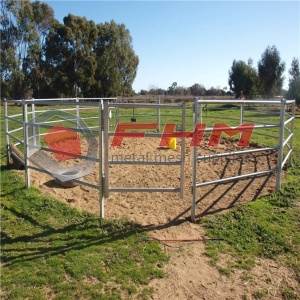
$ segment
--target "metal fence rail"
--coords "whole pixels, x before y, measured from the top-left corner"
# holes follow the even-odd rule
[[[7,165],[11,156],[12,156],[25,166],[25,178],[26,186],[30,187],[30,169],[46,173],[52,176],[56,174],[31,163],[30,156],[38,150],[49,152],[54,151],[45,145],[41,145],[40,138],[44,136],[47,129],[51,129],[56,122],[68,123],[67,127],[78,134],[83,134],[87,128],[90,133],[98,138],[97,155],[88,154],[80,154],[77,158],[93,163],[99,163],[99,182],[95,184],[87,182],[80,178],[71,179],[76,183],[88,186],[99,190],[100,216],[104,218],[104,203],[110,192],[177,192],[183,198],[185,158],[185,132],[187,124],[186,104],[161,104],[159,97],[156,103],[119,103],[118,98],[59,98],[53,99],[4,100],[6,146],[7,150]],[[198,154],[198,145],[192,148],[192,189],[191,220],[195,221],[195,214],[197,197],[196,193],[197,189],[207,185],[220,184],[269,174],[276,173],[276,189],[279,190],[281,186],[282,170],[285,164],[291,165],[292,160],[295,107],[295,101],[277,100],[199,100],[195,98],[193,105],[193,124],[189,124],[189,128],[203,122],[207,125],[204,130],[204,136],[212,132],[215,122],[226,121],[231,127],[236,127],[246,122],[254,124],[253,136],[263,136],[271,143],[260,148],[251,148],[234,152],[212,153],[208,155]],[[141,113],[137,114],[145,124],[151,119],[157,126],[157,130],[149,130],[144,133],[145,138],[151,137],[162,138],[163,134],[161,128],[167,121],[163,118],[169,118],[173,113],[164,110],[179,110],[182,114],[176,114],[179,124],[175,129],[178,136],[182,131],[180,160],[172,161],[160,161],[152,160],[142,161],[122,159],[116,161],[109,159],[110,155],[109,145],[111,136],[115,134],[114,130],[121,121],[132,115],[124,113],[128,109],[146,110],[146,114]],[[218,178],[203,182],[197,182],[197,163],[202,160],[240,155],[248,155],[265,151],[276,152],[278,158],[276,167],[225,178]],[[153,165],[158,167],[164,165],[173,165],[179,167],[180,184],[176,187],[126,187],[110,186],[109,167],[115,165],[139,165],[143,166]],[[59,110],[66,113],[75,112],[68,118],[49,120],[41,123],[38,117],[50,111],[40,105],[55,106],[59,105]],[[235,109],[239,114],[238,118],[222,114],[228,109]],[[19,105],[22,113],[10,113],[10,105]],[[13,151],[12,147],[17,147],[24,154],[23,158]],[[86,116],[85,112],[92,109],[94,116]],[[86,123],[86,127],[82,128],[79,121]],[[69,152],[60,151],[65,155]],[[136,122],[135,117],[130,122]]]
[[[103,98],[59,98],[55,99],[37,99],[15,100],[4,100],[5,124],[7,155],[7,163],[9,163],[9,158],[12,156],[22,164],[25,166],[25,178],[26,186],[30,187],[30,169],[51,175],[53,178],[54,172],[50,172],[45,169],[30,163],[30,157],[33,152],[39,150],[46,152],[54,152],[49,147],[40,145],[40,137],[45,135],[46,133],[40,132],[40,129],[51,129],[56,122],[62,123],[67,121],[73,124],[69,129],[75,132],[80,133],[84,132],[84,129],[78,127],[78,121],[80,117],[80,111],[84,109],[102,109]],[[74,116],[70,114],[71,118],[65,119],[47,120],[46,122],[40,123],[38,119],[44,113],[51,111],[52,105],[59,105],[60,111],[67,112],[74,112]],[[21,106],[22,113],[18,114],[10,114],[10,105],[16,105]],[[99,158],[86,155],[79,155],[78,158],[84,160],[95,162],[99,162]],[[99,189],[99,186],[77,179],[72,179],[72,181]],[[24,153],[24,161],[12,150],[12,147],[21,147],[20,151]],[[49,107],[49,109],[39,109],[39,105],[45,105]],[[107,100],[116,101],[116,98],[106,98]],[[90,132],[94,134],[99,134],[99,130]],[[68,152],[61,151],[61,154],[68,154]],[[11,129],[11,127],[19,126],[21,127]]]
[[[235,127],[242,125],[244,121],[255,123],[253,135],[262,135],[270,138],[274,138],[278,141],[275,146],[223,153],[209,155],[209,158],[215,158],[228,157],[234,155],[248,154],[256,152],[275,151],[278,153],[277,167],[250,173],[242,174],[235,176],[224,178],[219,178],[203,182],[197,182],[197,162],[208,158],[204,155],[198,155],[197,147],[193,147],[192,182],[192,192],[191,215],[192,221],[195,221],[195,216],[197,197],[196,193],[197,188],[209,185],[226,183],[258,176],[266,175],[272,173],[277,173],[276,182],[276,190],[280,190],[281,184],[282,172],[283,166],[288,162],[291,166],[292,161],[293,137],[294,126],[295,104],[294,100],[288,101],[284,99],[280,100],[218,100],[199,100],[195,97],[194,102],[193,112],[194,128],[198,122],[203,123],[206,118],[210,117],[210,121],[217,120],[225,120],[236,121],[237,124],[231,126]],[[220,110],[214,106],[223,104],[229,105],[230,109],[232,106],[239,107],[240,118],[221,117],[216,114]],[[271,124],[266,121],[262,122],[257,120],[256,116],[250,114],[256,104],[260,109],[259,113],[265,117],[267,115],[272,115],[273,118],[276,117],[278,122]],[[269,134],[267,130],[273,128],[277,129],[277,135]],[[277,110],[276,113],[269,114],[268,111],[270,105]],[[247,120],[245,116],[247,109],[246,105],[251,105],[249,110]],[[291,114],[286,113],[287,104],[291,107]],[[214,127],[207,127],[204,132],[211,132]],[[209,105],[213,106],[210,116],[208,116]],[[255,129],[265,130],[263,132],[255,132]],[[227,110],[223,106],[221,111]]]

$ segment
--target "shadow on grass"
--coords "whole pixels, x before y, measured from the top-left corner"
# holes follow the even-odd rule
[[[37,233],[33,234],[27,233],[14,238],[5,232],[5,227],[2,233],[2,261],[7,266],[11,266],[15,263],[35,260],[40,258],[60,255],[64,255],[68,252],[73,251],[79,251],[94,246],[99,246],[116,242],[118,240],[127,238],[136,234],[140,230],[136,224],[123,222],[118,224],[104,220],[94,219],[86,219],[82,221],[58,228],[44,228]],[[26,221],[38,226],[41,230],[41,225],[32,218],[23,214],[22,215]],[[20,247],[20,243],[27,247]],[[15,213],[12,209],[10,213]]]
[[[10,266],[18,262],[32,261],[44,257],[63,255],[71,251],[78,251],[95,246],[108,245],[125,239],[136,234],[140,229],[138,225],[132,222],[126,221],[109,221],[104,219],[100,220],[97,216],[84,212],[80,212],[52,198],[41,196],[36,188],[26,189],[23,180],[15,172],[7,171],[7,168],[1,168],[3,180],[1,182],[1,214],[2,220],[1,233],[1,258],[5,266]]]
[[[0,172],[4,171],[9,170],[12,168],[10,167],[12,166],[8,165],[4,164],[6,165],[1,165],[0,168]]]

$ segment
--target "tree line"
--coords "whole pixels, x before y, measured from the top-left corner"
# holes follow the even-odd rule
[[[148,90],[141,90],[140,93],[142,95],[164,95],[185,96],[225,96],[225,95],[229,96],[233,96],[235,94],[234,93],[228,90],[227,87],[220,88],[219,86],[215,87],[205,88],[204,85],[196,83],[189,87],[179,86],[178,86],[177,82],[173,82],[171,86],[166,89],[152,87]]]
[[[0,22],[1,38],[1,93],[3,98],[17,99],[28,98],[76,97],[112,97],[120,95],[132,95],[132,84],[136,76],[139,59],[132,48],[132,39],[129,31],[124,24],[118,24],[113,21],[97,24],[82,17],[75,16],[69,13],[63,20],[63,25],[55,19],[53,9],[47,4],[39,1],[21,0],[1,0],[1,18]]]
[[[189,87],[178,86],[176,81],[166,90],[159,88],[151,88],[149,91],[141,90],[142,95],[148,94],[157,95],[173,95],[180,96],[184,95],[193,96],[235,96],[235,98],[255,99],[258,98],[270,99],[278,95],[291,99],[295,99],[300,105],[300,82],[299,59],[293,58],[289,72],[289,86],[288,90],[284,90],[283,87],[284,78],[283,74],[285,70],[285,63],[280,59],[280,54],[275,45],[271,46],[268,46],[261,56],[261,59],[259,60],[257,70],[253,65],[253,61],[250,57],[247,62],[234,60],[230,69],[228,81],[229,88],[212,87],[207,89],[201,84],[196,83]]]
[[[298,104],[300,101],[300,82],[299,59],[295,57],[293,58],[289,72],[289,86],[288,91],[283,91],[282,86],[285,79],[283,75],[286,66],[284,61],[281,61],[280,54],[275,45],[271,46],[268,46],[261,56],[261,58],[258,62],[257,69],[253,66],[253,60],[250,58],[247,63],[241,60],[239,61],[234,60],[230,70],[229,71],[229,78],[228,82],[231,90],[235,93],[235,98],[242,98],[253,99],[261,95],[262,98],[269,99],[277,95],[281,95],[285,96],[289,99],[296,99]]]

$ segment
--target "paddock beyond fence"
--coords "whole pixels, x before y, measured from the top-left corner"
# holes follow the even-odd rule
[[[192,150],[191,219],[195,221],[196,206],[199,201],[198,196],[201,187],[208,185],[216,185],[276,173],[276,190],[280,190],[283,166],[292,164],[293,136],[295,108],[295,101],[277,100],[199,100],[195,98],[193,106],[185,103],[167,104],[161,104],[158,97],[157,103],[119,103],[117,98],[68,98],[60,99],[4,100],[7,155],[7,164],[11,156],[25,167],[25,177],[26,187],[30,186],[30,170],[46,173],[62,184],[67,183],[84,185],[99,190],[100,216],[104,218],[104,206],[105,200],[111,192],[139,192],[178,193],[182,199],[184,191],[184,180],[186,140],[196,141],[196,145],[192,145]],[[129,130],[120,134],[124,138],[132,137],[148,124],[153,124],[142,134],[145,139],[150,138],[157,138],[158,142],[164,137],[170,139],[172,135],[180,141],[180,155],[176,161],[141,160],[124,158],[116,160],[111,159],[110,148],[112,138],[118,135],[118,124],[128,125]],[[148,165],[153,166],[158,174],[160,166],[169,165],[178,166],[179,186],[159,187],[142,187],[110,186],[109,168],[114,165]],[[247,157],[260,152],[277,153],[277,166],[263,170],[247,173],[238,173],[234,176],[198,181],[197,174],[201,171],[198,166],[201,161],[209,159],[228,159],[232,157]],[[210,154],[202,154],[201,149],[201,143],[210,143],[212,136],[218,139],[229,135],[233,144],[236,140],[241,140],[244,133],[248,130],[243,124],[253,124],[249,146],[243,146],[238,151],[216,153],[212,150]],[[55,149],[46,142],[50,140],[55,136],[62,133],[79,139],[83,139],[88,146],[87,151],[75,153],[68,149]],[[85,175],[93,171],[95,167],[100,171],[97,184],[85,180]],[[69,166],[57,160],[58,155],[65,157],[77,157],[77,165]],[[15,114],[10,114],[11,105],[19,105],[22,112]],[[255,141],[264,137],[264,146],[258,145]],[[167,124],[174,124],[173,131],[167,130]],[[72,147],[76,149],[75,142]]]

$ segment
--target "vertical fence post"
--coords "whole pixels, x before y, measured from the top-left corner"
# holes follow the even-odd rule
[[[290,141],[290,149],[294,150],[293,149],[293,139],[294,135],[295,119],[295,112],[296,106],[295,99],[292,104],[292,108],[291,110],[292,114],[291,129],[292,134],[293,134]],[[289,159],[289,166],[292,166],[292,156],[293,152],[291,152]]]
[[[35,105],[33,102],[31,105],[32,120],[33,120],[32,124],[33,124],[32,132],[33,140],[33,145],[36,146],[37,144],[37,140],[36,127],[34,126],[35,124]],[[31,99],[34,100],[34,99],[35,98]]]
[[[191,213],[191,221],[194,222],[195,220],[195,216],[196,196],[196,185],[197,175],[196,177],[197,171],[197,146],[193,145],[193,153],[192,174],[192,194]],[[195,96],[194,100],[193,109],[193,123],[195,129],[196,127],[198,115],[198,100]],[[195,137],[194,135],[194,141],[198,140],[197,139],[196,135]],[[197,132],[194,133],[197,134]]]
[[[103,183],[103,100],[100,100],[99,103],[99,188],[100,214],[100,218],[104,218],[104,205],[103,188],[104,184]]]
[[[117,107],[116,110],[116,122],[115,127],[116,129],[118,122],[119,124],[119,107]],[[116,103],[119,103],[119,98],[117,98],[116,101]]]
[[[241,103],[240,108],[240,125],[242,125],[244,121],[244,103]],[[240,140],[242,136],[242,133],[240,133]]]
[[[157,119],[158,127],[157,132],[160,132],[160,108],[157,108]],[[157,104],[160,105],[160,96],[158,96],[157,100]]]
[[[200,123],[203,123],[203,105],[204,104],[200,103],[199,111],[199,117]],[[198,110],[198,103],[197,105],[197,112]],[[196,115],[196,119],[198,116],[198,115]],[[195,123],[194,126],[196,125]]]
[[[8,166],[10,162],[9,144],[9,137],[8,133],[9,129],[8,118],[8,104],[6,100],[6,98],[4,98],[4,109],[5,125],[5,132],[6,146],[6,150],[7,166]]]
[[[240,110],[240,125],[242,125],[244,121],[244,103],[241,103]]]
[[[23,137],[24,155],[25,175],[25,183],[27,188],[31,187],[30,186],[30,176],[29,161],[28,156],[29,158],[28,139],[28,106],[25,99],[23,99],[22,102],[23,122]]]
[[[181,158],[180,177],[180,198],[183,199],[184,193],[184,174],[185,156],[185,138],[181,138]],[[185,132],[186,114],[186,103],[182,103],[182,112],[181,131],[184,132]]]
[[[79,129],[80,125],[79,127],[79,123],[80,113],[79,106],[77,103],[76,108],[76,129]],[[76,97],[75,102],[78,103],[79,103],[79,99],[80,98]],[[77,136],[79,136],[79,132],[77,132]]]
[[[109,103],[108,101],[104,101],[103,114],[103,136],[104,136],[103,140],[104,160],[103,158],[104,172],[104,197],[107,198],[109,197],[109,116]]]
[[[276,183],[276,191],[279,191],[281,187],[281,180],[282,172],[283,164],[282,166],[283,158],[283,151],[284,153],[283,145],[284,141],[285,125],[285,118],[286,100],[284,99],[281,100],[280,113],[280,125],[279,140],[278,159],[277,169],[278,168]]]

